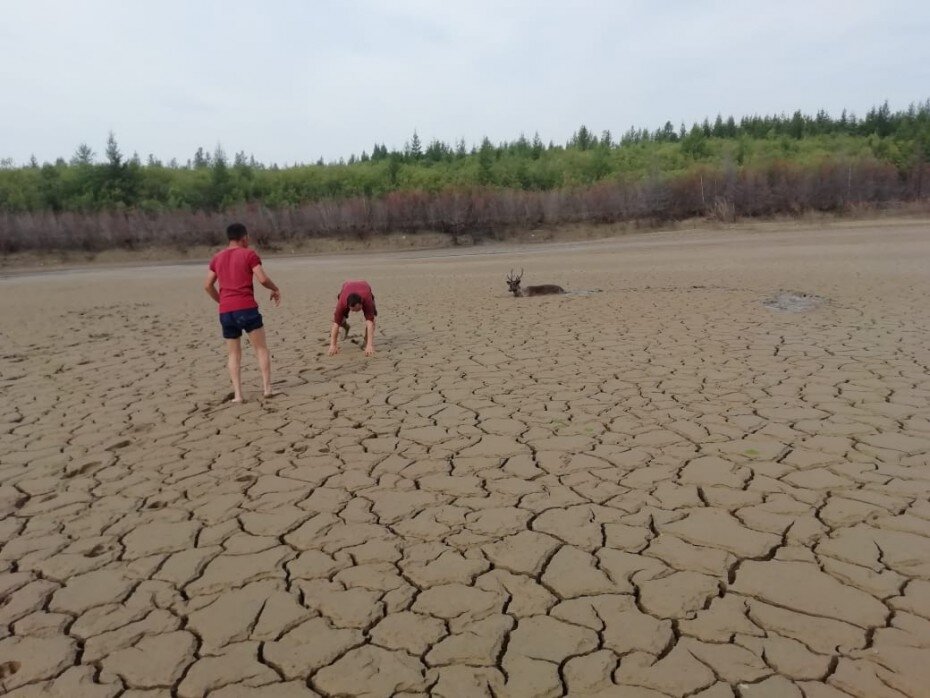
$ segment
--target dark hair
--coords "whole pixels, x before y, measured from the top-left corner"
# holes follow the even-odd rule
[[[351,308],[362,303],[362,300],[360,295],[356,293],[351,293],[347,298],[347,306]]]
[[[240,223],[232,223],[227,228],[227,238],[231,241],[238,241],[248,234],[246,226]]]

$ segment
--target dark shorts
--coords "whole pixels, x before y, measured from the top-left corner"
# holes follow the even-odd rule
[[[258,308],[252,308],[248,309],[238,310],[219,314],[223,337],[227,339],[235,339],[240,338],[243,332],[249,333],[263,327],[263,320]]]

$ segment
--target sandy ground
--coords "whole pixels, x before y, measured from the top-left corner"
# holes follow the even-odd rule
[[[279,397],[261,402],[255,361],[246,356],[246,405],[224,403],[229,388],[215,308],[201,289],[202,265],[76,271],[0,278],[0,684],[11,696],[272,697],[325,695],[550,696],[927,696],[930,669],[930,224],[753,232],[677,232],[585,243],[265,261],[285,295],[281,309],[263,303]],[[363,277],[376,288],[382,328],[372,360],[349,342],[337,358],[323,355],[334,296],[342,279]],[[506,296],[505,274],[523,266],[526,283],[556,283],[589,294],[517,299]],[[824,302],[800,313],[767,307],[780,290],[815,294]]]

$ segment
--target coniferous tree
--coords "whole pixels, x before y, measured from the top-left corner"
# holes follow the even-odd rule
[[[596,140],[592,135],[585,125],[582,124],[572,137],[568,144],[571,147],[575,147],[583,151],[587,150],[593,145]]]
[[[109,167],[114,170],[120,168],[122,164],[122,154],[118,146],[114,133],[110,131],[107,139],[105,153]]]
[[[412,138],[409,145],[409,154],[412,159],[416,161],[420,160],[423,154],[421,142],[416,130],[414,130]]]
[[[788,129],[788,134],[795,139],[801,139],[804,135],[804,127],[805,129],[804,119],[802,114],[799,110],[794,112],[790,121]]]
[[[111,205],[127,203],[127,192],[126,169],[123,162],[123,158],[114,133],[110,130],[106,143],[105,154],[107,161],[103,174],[103,180],[101,188],[101,194],[103,201]]]
[[[94,151],[85,143],[81,143],[76,149],[69,163],[74,166],[83,166],[92,165],[95,157]]]
[[[538,160],[541,156],[544,151],[544,145],[540,138],[538,132],[536,132],[533,139],[531,149],[531,156],[534,160]]]
[[[194,169],[203,169],[209,166],[209,157],[204,151],[203,147],[198,147],[198,148],[194,155],[193,164]]]
[[[478,183],[484,185],[492,184],[494,180],[493,172],[492,168],[493,164],[494,148],[489,139],[484,136],[478,154]]]
[[[220,210],[230,190],[230,176],[228,168],[226,154],[219,143],[216,147],[212,160],[210,183],[210,188],[208,196],[208,205],[215,210]]]

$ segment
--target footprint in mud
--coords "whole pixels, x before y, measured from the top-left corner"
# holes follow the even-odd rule
[[[0,664],[0,683],[11,677],[18,672],[21,667],[21,663],[14,661],[7,661]]]
[[[97,544],[88,551],[84,553],[84,557],[92,558],[97,557],[103,554],[107,551],[107,547],[103,544]]]
[[[65,473],[64,477],[68,479],[87,474],[88,473],[102,465],[102,462],[97,460],[92,460],[76,468]]]

